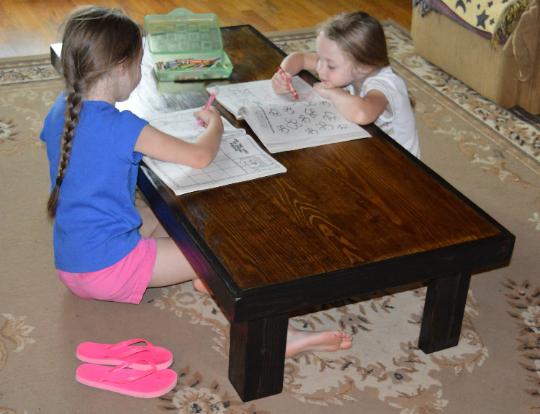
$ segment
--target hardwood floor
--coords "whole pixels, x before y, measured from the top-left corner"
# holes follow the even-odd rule
[[[165,14],[176,8],[185,8],[195,13],[216,13],[222,26],[250,24],[262,32],[297,29],[314,27],[331,16],[342,11],[363,10],[380,20],[392,19],[410,31],[412,4],[411,0],[294,0],[126,0],[114,0],[102,1],[96,0],[88,3],[120,8],[139,23],[144,25],[144,17],[149,14]],[[34,55],[48,53],[50,44],[59,42],[58,29],[67,14],[74,6],[87,3],[76,0],[1,0],[0,5],[0,58]]]

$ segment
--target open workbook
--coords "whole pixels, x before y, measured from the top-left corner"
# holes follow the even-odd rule
[[[218,102],[239,119],[245,119],[257,136],[270,152],[274,153],[362,138],[371,137],[369,133],[358,125],[347,120],[341,115],[332,101],[322,98],[314,92],[313,87],[296,75],[291,82],[298,93],[299,99],[295,99],[292,94],[278,95],[273,91],[271,80],[257,81],[219,86],[219,94],[215,97]],[[211,87],[206,90],[211,93],[216,89]]]
[[[209,166],[203,169],[195,169],[179,164],[161,161],[144,156],[143,160],[150,169],[177,195],[208,189],[286,172],[286,168],[269,155],[242,129],[238,129],[231,125],[226,119],[222,118],[224,126],[224,132],[217,156]],[[202,132],[203,128],[196,130],[197,119],[192,115],[197,109],[186,110],[147,118],[150,124],[161,131],[190,142],[194,141]]]

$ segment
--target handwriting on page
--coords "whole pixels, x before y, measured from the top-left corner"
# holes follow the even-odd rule
[[[342,118],[333,111],[328,110],[329,104],[326,100],[318,102],[303,102],[293,103],[281,111],[271,107],[261,105],[257,106],[252,106],[251,109],[259,121],[262,129],[270,130],[274,133],[285,134],[301,132],[310,135],[314,135],[334,132],[340,130],[349,130],[351,126],[344,123]]]
[[[342,116],[333,102],[323,98],[315,93],[311,85],[299,77],[293,77],[292,81],[294,89],[298,92],[300,99],[296,100],[292,94],[279,95],[273,92],[271,79],[220,86],[220,95],[216,98],[223,106],[235,115],[237,119],[244,119],[261,141],[271,153],[275,153],[369,137],[369,133],[355,123],[349,121]],[[214,88],[208,88],[207,92],[212,92]]]
[[[221,90],[220,101],[226,106],[237,108],[242,116],[242,108],[249,108],[253,113],[262,130],[270,131],[274,134],[285,136],[289,134],[297,134],[310,135],[327,134],[337,131],[350,130],[351,124],[343,119],[331,101],[323,99],[314,93],[312,88],[304,82],[298,82],[293,85],[300,96],[299,100],[294,99],[291,94],[281,95],[274,93],[270,83],[266,81],[258,81],[235,86],[231,85]]]
[[[285,172],[285,168],[260,148],[251,137],[245,135],[245,131],[234,127],[229,122],[222,118],[224,126],[224,132],[218,153],[213,161],[208,167],[201,169],[196,169],[179,164],[156,160],[145,156],[144,159],[147,165],[174,191],[176,195],[213,188],[220,186]],[[193,115],[194,109],[149,118],[150,124],[161,131],[189,142],[195,141],[202,131],[197,132],[193,129],[197,122]]]
[[[241,107],[252,104],[254,102],[281,105],[291,103],[300,102],[294,98],[292,94],[279,95],[273,92],[270,80],[263,80],[234,85],[230,85],[220,88],[220,94],[218,100],[223,105],[229,109],[232,113],[236,114]],[[293,84],[300,97],[299,101],[309,101],[315,99],[322,99],[314,93],[312,88],[306,83],[293,78]]]

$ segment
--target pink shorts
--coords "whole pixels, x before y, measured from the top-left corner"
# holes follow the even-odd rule
[[[93,272],[83,273],[73,273],[57,270],[58,276],[74,294],[84,299],[95,299],[109,301],[139,304],[152,276],[157,253],[156,242],[154,238],[141,238],[138,244],[130,253],[117,263],[105,269]]]

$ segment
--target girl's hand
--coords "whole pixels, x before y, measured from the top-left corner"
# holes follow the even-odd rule
[[[271,80],[272,82],[272,86],[275,93],[279,94],[283,94],[290,93],[289,84],[282,76],[279,72],[276,72],[272,78]],[[290,81],[288,82],[292,81],[292,77],[290,74],[286,73],[287,79]]]
[[[205,122],[206,129],[197,135],[196,140],[191,142],[181,139],[163,132],[148,124],[143,128],[139,136],[135,145],[135,151],[159,160],[180,164],[197,169],[206,168],[214,159],[219,150],[224,128],[219,112],[215,107],[209,107],[208,110],[201,109],[194,112],[196,118]]]
[[[208,110],[205,110],[204,107],[195,112],[194,111],[194,115],[197,119],[203,119],[201,124],[205,127],[210,126],[213,122],[217,122],[222,123],[221,118],[219,112],[215,107],[211,106]]]
[[[331,96],[335,90],[340,88],[325,88],[322,82],[318,82],[313,85],[313,88],[316,93],[320,96],[325,99],[331,99]]]

